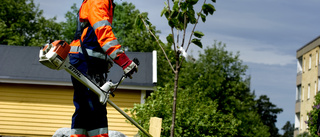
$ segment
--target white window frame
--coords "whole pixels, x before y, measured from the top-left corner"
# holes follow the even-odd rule
[[[305,69],[306,65],[305,67],[306,63],[305,58],[303,58],[303,72],[305,72]]]
[[[310,71],[312,64],[311,66],[312,62],[312,54],[310,54],[309,57],[309,69]]]
[[[318,55],[315,56],[318,56],[318,63],[316,64],[320,64],[320,53],[319,51]]]
[[[304,99],[304,87],[302,87],[302,96],[301,101],[305,100]]]
[[[301,85],[298,85],[296,88],[296,101],[301,101]]]
[[[299,129],[301,125],[300,122],[300,113],[296,113],[295,116],[295,128]]]
[[[298,58],[300,59],[297,59],[297,73],[302,73],[302,58]]]
[[[308,90],[307,99],[310,99],[310,82],[308,85],[308,89],[306,90]]]
[[[318,85],[317,92],[319,92],[320,88],[320,84],[319,80],[320,82],[320,77],[318,77]]]
[[[315,57],[316,55],[315,66],[317,67],[318,62],[318,58],[317,54],[318,56],[318,51],[316,51]]]

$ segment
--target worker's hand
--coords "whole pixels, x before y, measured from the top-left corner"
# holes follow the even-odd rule
[[[133,73],[138,71],[138,67],[137,64],[128,58],[125,53],[122,53],[118,55],[114,60],[115,63],[122,67],[124,72],[126,76],[130,77],[131,80],[132,76]]]
[[[131,79],[132,79],[132,75],[133,73],[138,71],[138,67],[136,63],[132,61],[131,60],[131,64],[124,69],[124,71],[125,75],[129,77]]]

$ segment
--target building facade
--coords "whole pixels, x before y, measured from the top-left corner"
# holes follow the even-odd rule
[[[319,88],[319,80],[320,76],[319,61],[320,54],[319,53],[320,40],[320,36],[319,36],[304,46],[297,50],[296,56],[297,60],[297,69],[296,88],[296,92],[295,115],[295,127],[294,136],[298,136],[297,135],[308,131],[308,126],[305,121],[307,121],[309,118],[307,114],[309,112],[312,110],[313,103],[315,102],[314,95],[318,94]]]

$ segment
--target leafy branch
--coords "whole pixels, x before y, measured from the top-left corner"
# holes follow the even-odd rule
[[[159,46],[163,52],[173,72],[174,72],[174,68],[171,63],[171,62],[166,53],[164,49],[160,43],[158,39],[155,35],[151,30],[149,26],[150,26],[150,22],[144,19],[144,16],[140,14],[139,16],[138,14],[139,19],[143,22],[144,26],[148,29],[146,30],[149,31],[149,32],[154,38],[157,42]],[[138,20],[136,20],[136,24],[139,24],[138,22],[140,21]]]
[[[186,53],[191,43],[196,45],[201,48],[203,47],[201,42],[201,38],[205,35],[199,31],[194,31],[201,16],[202,21],[205,22],[208,15],[212,15],[214,13],[215,9],[213,5],[209,3],[206,3],[206,0],[203,2],[201,10],[197,14],[197,18],[194,10],[194,6],[198,3],[199,0],[171,0],[174,6],[170,7],[170,1],[168,0],[165,2],[165,6],[161,13],[161,16],[165,16],[171,29],[171,33],[166,38],[168,44],[173,46],[174,50],[175,60],[175,66],[172,65],[165,51],[161,45],[158,39],[154,34],[151,29],[150,24],[151,24],[146,16],[143,16],[143,14],[139,15],[136,21],[136,25],[143,30],[144,25],[150,33],[156,40],[158,44],[162,50],[172,70],[175,75],[174,78],[174,95],[173,99],[172,118],[171,132],[170,136],[173,137],[174,135],[174,131],[176,111],[176,104],[178,88],[179,73],[182,65],[183,60],[184,59],[180,60],[181,53]],[[185,42],[186,32],[188,24],[194,24],[187,46],[186,50],[183,49]],[[183,31],[182,41],[181,46],[179,45],[180,31]],[[175,43],[175,36],[174,32],[175,28],[177,31],[176,37],[177,39]],[[216,0],[210,0],[215,4]],[[197,37],[192,39],[192,35],[193,36]]]

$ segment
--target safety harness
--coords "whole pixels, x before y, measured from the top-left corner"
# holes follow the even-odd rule
[[[84,43],[81,37],[84,31],[88,31],[88,29],[85,29],[91,27],[89,22],[87,22],[81,23],[80,20],[79,15],[78,13],[77,20],[77,28],[75,33],[74,40],[79,40],[80,42],[80,48],[78,47],[72,46],[70,51],[75,52],[82,53],[84,56],[85,61],[87,64],[88,69],[87,74],[96,84],[100,85],[106,82],[107,77],[107,73],[108,73],[110,68],[113,66],[113,62],[105,53],[86,48],[85,46],[91,43]],[[84,37],[84,41],[88,38],[93,37],[91,36],[87,36],[88,34]],[[90,33],[89,35],[95,35],[94,33]],[[94,37],[96,37],[96,36],[92,36]]]

